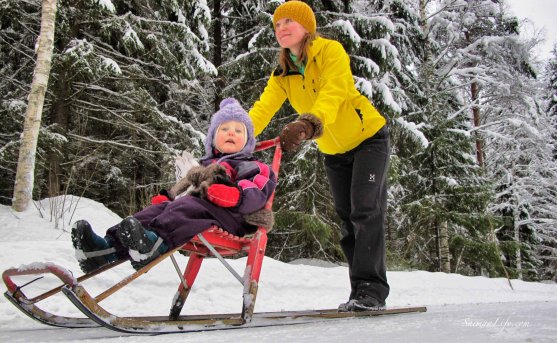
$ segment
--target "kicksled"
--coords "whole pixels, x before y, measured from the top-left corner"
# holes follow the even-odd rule
[[[126,261],[122,260],[114,262],[95,271],[75,278],[69,270],[54,263],[35,263],[5,270],[1,276],[8,290],[3,294],[12,304],[29,317],[46,325],[69,328],[86,328],[102,326],[115,331],[129,333],[163,333],[184,332],[300,324],[335,319],[400,314],[426,311],[426,307],[388,308],[376,311],[354,312],[339,312],[335,309],[296,311],[264,312],[254,313],[260,274],[267,243],[267,229],[260,227],[253,235],[242,237],[235,236],[217,227],[212,227],[182,246],[160,256],[144,267],[121,280],[95,296],[91,295],[82,283],[87,280],[96,277]],[[168,258],[171,259],[178,276],[178,288],[172,300],[168,316],[143,316],[139,317],[121,316],[111,313],[101,306],[101,302],[128,285]],[[203,262],[206,257],[216,257],[242,285],[241,312],[225,314],[180,315]],[[39,303],[59,293],[64,294],[86,317],[71,317],[52,313],[40,307]],[[51,274],[61,281],[60,285],[34,297],[28,297],[24,292],[24,287],[47,274]],[[257,143],[256,151],[275,148],[272,164],[273,171],[278,175],[282,153],[278,138]],[[238,256],[242,254],[247,255],[247,262],[242,276],[228,263],[225,257]],[[189,255],[187,264],[183,273],[174,256],[175,253],[184,253]],[[28,277],[34,275],[39,277],[19,286],[14,280],[23,276]],[[265,205],[271,210],[274,194]]]

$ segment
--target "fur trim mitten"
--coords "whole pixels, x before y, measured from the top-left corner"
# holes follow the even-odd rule
[[[207,188],[211,185],[217,183],[226,184],[230,184],[231,182],[225,168],[215,162],[206,167],[202,166],[196,166],[191,168],[186,176],[179,181],[171,188],[170,193],[173,197],[178,196],[185,192],[188,192],[186,194],[198,197],[205,198],[207,194]]]
[[[261,227],[266,228],[268,233],[273,227],[274,223],[274,215],[272,211],[264,208],[257,211],[243,216],[244,220],[249,224],[257,227]]]
[[[308,137],[306,137],[306,140],[315,139],[319,138],[322,136],[323,132],[323,125],[321,120],[316,116],[310,113],[304,113],[299,116],[298,120],[300,121],[304,121],[312,126],[313,130],[312,134]]]
[[[311,113],[305,113],[300,115],[297,120],[286,125],[281,132],[280,139],[282,149],[287,152],[294,151],[299,148],[303,141],[318,138],[323,134],[323,126],[321,120]]]

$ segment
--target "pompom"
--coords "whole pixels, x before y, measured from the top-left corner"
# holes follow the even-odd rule
[[[222,109],[227,106],[234,105],[240,106],[239,102],[236,99],[232,98],[225,98],[227,99],[223,99],[220,104],[220,109]]]

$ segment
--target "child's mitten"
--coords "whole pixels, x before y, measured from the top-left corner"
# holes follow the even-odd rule
[[[207,199],[211,202],[221,207],[233,207],[238,205],[241,196],[241,192],[239,188],[235,186],[229,186],[222,184],[213,184],[208,187],[207,192]]]

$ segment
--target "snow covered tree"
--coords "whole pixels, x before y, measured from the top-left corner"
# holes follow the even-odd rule
[[[55,54],[39,144],[42,167],[38,170],[39,191],[53,195],[62,192],[84,195],[101,201],[123,215],[137,211],[154,191],[170,182],[173,155],[186,148],[200,155],[202,134],[198,131],[207,123],[197,121],[198,113],[212,113],[212,99],[208,99],[203,80],[216,73],[215,67],[202,55],[208,51],[208,25],[211,17],[204,1],[100,1],[93,0],[77,2],[60,1],[55,42]],[[23,8],[13,9],[14,22],[8,23],[15,27],[17,20],[37,20],[32,16],[38,3],[30,1]],[[8,47],[17,44],[28,44],[21,41],[2,40]],[[20,67],[25,67],[26,56],[22,56]]]
[[[524,100],[513,106],[512,111],[529,113],[528,117],[518,116],[511,127],[516,137],[515,141],[506,143],[509,149],[516,149],[507,159],[512,161],[511,167],[506,170],[506,182],[502,182],[502,199],[508,200],[499,204],[506,211],[507,225],[500,228],[498,234],[506,247],[505,252],[509,259],[508,264],[519,276],[521,272],[524,278],[536,280],[556,279],[557,243],[557,189],[555,181],[557,179],[555,153],[557,130],[555,123],[555,56],[548,61],[546,69],[547,75],[537,80],[526,78],[521,79],[520,87],[515,87],[515,94],[521,95]],[[527,94],[536,94],[528,98]],[[498,149],[503,148],[498,143]]]
[[[0,5],[0,88],[2,92],[2,98],[0,102],[0,115],[4,123],[0,127],[0,202],[7,205],[11,205],[14,191],[14,184],[20,145],[27,108],[28,97],[35,64],[35,45],[40,29],[41,7],[38,1],[33,2],[3,1]],[[39,147],[38,156],[40,161],[41,152]],[[38,187],[33,188],[37,192]]]
[[[539,279],[557,280],[557,222],[555,216],[557,210],[555,200],[557,196],[555,188],[555,180],[557,178],[554,172],[546,172],[547,162],[549,160],[546,155],[542,166],[538,165],[540,169],[535,171],[537,175],[542,175],[543,185],[537,188],[543,191],[543,196],[539,199],[538,204],[543,210],[543,215],[552,219],[542,221],[537,234],[539,244],[536,247],[536,255],[541,263],[539,274]],[[547,83],[546,85],[547,117],[544,122],[546,126],[541,128],[551,128],[550,132],[545,132],[544,136],[548,139],[551,144],[546,143],[542,146],[547,149],[552,146],[553,150],[553,158],[550,165],[554,167],[557,162],[557,44],[553,45],[552,55],[547,64]],[[546,150],[547,155],[552,153]]]
[[[439,2],[438,14],[431,20],[439,22],[446,33],[441,36],[451,43],[445,51],[451,62],[445,65],[445,74],[453,78],[457,83],[453,88],[459,90],[465,105],[460,110],[470,113],[474,127],[472,131],[476,136],[476,154],[478,162],[485,170],[485,176],[491,179],[496,196],[490,207],[493,214],[500,216],[503,224],[496,229],[498,238],[510,242],[500,244],[506,255],[508,266],[521,278],[523,267],[534,272],[538,263],[535,258],[536,222],[548,220],[545,214],[537,218],[532,216],[534,212],[542,209],[537,206],[548,199],[542,192],[535,192],[530,181],[534,166],[544,160],[549,163],[544,147],[538,144],[543,140],[538,133],[544,120],[540,111],[540,103],[535,94],[539,94],[534,78],[535,74],[530,52],[535,42],[522,40],[518,35],[518,20],[507,15],[503,1],[483,1],[479,0],[459,1],[448,0]],[[491,235],[484,237],[484,242],[488,243],[495,238]],[[542,179],[537,179],[534,183],[543,184]]]
[[[218,79],[219,83],[216,92],[220,97],[234,96],[238,98],[249,108],[258,98],[263,89],[270,74],[276,66],[276,60],[279,49],[275,39],[272,21],[272,14],[279,3],[270,1],[266,2],[253,0],[249,1],[221,1],[212,1],[219,4],[220,13],[214,13],[214,16],[219,16],[219,30],[222,36],[219,42],[215,41],[214,48],[214,55],[220,56],[218,67],[219,75]]]
[[[419,105],[410,118],[417,124],[416,130],[424,134],[423,149],[408,146],[400,152],[401,156],[408,156],[409,163],[402,163],[398,171],[402,189],[402,204],[408,217],[404,217],[410,244],[415,248],[406,250],[431,267],[445,271],[471,268],[469,272],[476,273],[483,269],[502,272],[490,224],[493,220],[487,208],[490,197],[490,178],[483,168],[483,144],[476,127],[484,105],[479,100],[479,87],[495,87],[495,78],[491,73],[502,61],[491,56],[493,46],[506,56],[513,52],[506,45],[512,34],[503,29],[510,27],[495,3],[490,1],[467,1],[453,0],[431,1],[421,0],[419,6],[423,36],[416,66],[419,82],[418,91],[413,95],[414,103]],[[448,262],[451,257],[456,263],[451,266]],[[477,259],[478,250],[483,258]],[[415,232],[415,225],[422,229]]]

